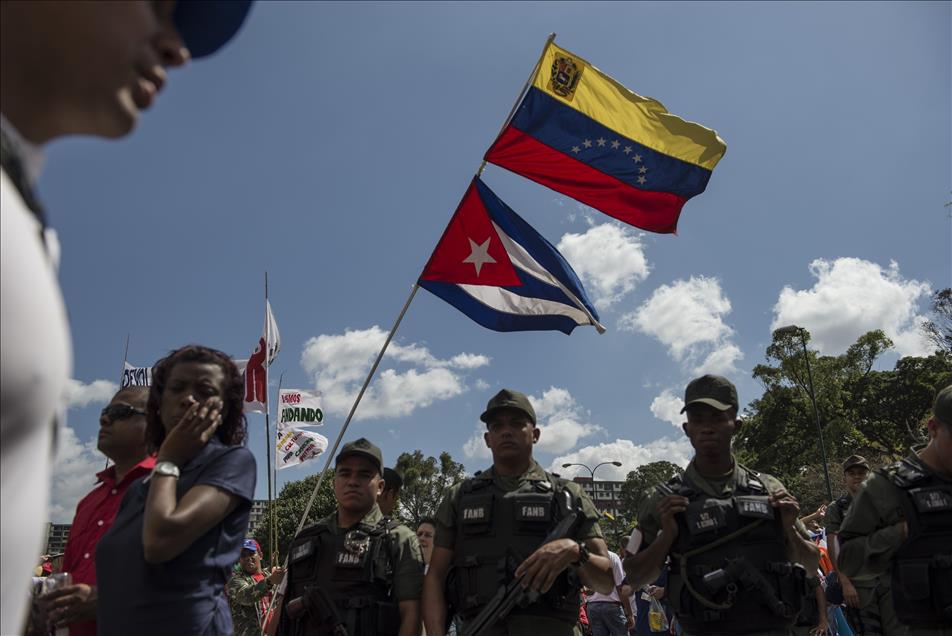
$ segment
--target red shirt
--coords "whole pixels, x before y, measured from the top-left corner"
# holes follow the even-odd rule
[[[72,574],[74,584],[82,583],[96,586],[95,555],[96,545],[113,523],[124,495],[130,484],[137,479],[150,473],[155,464],[155,457],[147,457],[133,468],[121,481],[117,483],[115,466],[111,466],[97,474],[98,484],[78,504],[64,553],[62,570]],[[96,621],[84,621],[70,625],[70,636],[96,636]]]

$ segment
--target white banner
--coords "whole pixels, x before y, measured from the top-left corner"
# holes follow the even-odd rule
[[[125,361],[122,380],[120,388],[125,388],[133,386],[151,386],[152,380],[152,367],[134,367]]]
[[[328,439],[317,433],[289,427],[278,431],[275,448],[276,467],[278,470],[297,465],[318,456],[328,448]]]
[[[320,395],[303,390],[293,389],[281,389],[279,393],[279,416],[277,425],[278,431],[291,426],[318,426],[323,425],[324,414],[321,405]]]

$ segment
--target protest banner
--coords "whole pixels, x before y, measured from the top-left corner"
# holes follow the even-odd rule
[[[151,386],[152,380],[152,367],[136,367],[125,361],[120,388],[125,388],[135,386]]]
[[[277,425],[279,431],[291,426],[318,426],[323,425],[324,414],[321,405],[320,395],[303,390],[295,389],[280,389],[279,394],[279,403],[280,415]]]
[[[276,452],[276,466],[278,470],[297,465],[315,457],[324,452],[328,446],[328,439],[317,433],[289,427],[278,431],[275,448]]]

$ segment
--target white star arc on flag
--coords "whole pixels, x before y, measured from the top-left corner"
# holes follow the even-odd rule
[[[488,253],[488,247],[492,237],[488,237],[482,244],[478,244],[469,237],[468,240],[470,244],[471,252],[467,258],[461,262],[474,264],[477,277],[481,274],[481,267],[485,264],[494,264],[497,262]]]

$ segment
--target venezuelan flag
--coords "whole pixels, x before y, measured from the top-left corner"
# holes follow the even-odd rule
[[[713,169],[727,149],[715,131],[670,114],[660,102],[632,92],[575,54],[550,43],[544,52],[529,89],[512,118],[486,154],[484,159],[571,197],[630,225],[660,233],[674,233],[684,202],[705,190]]]

